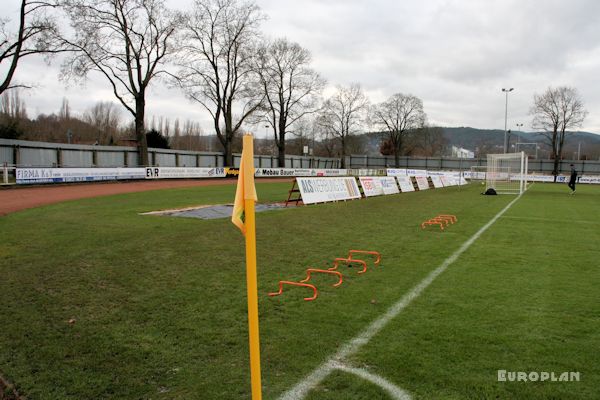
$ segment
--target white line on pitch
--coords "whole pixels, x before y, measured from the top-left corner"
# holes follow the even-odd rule
[[[338,370],[346,372],[351,373],[364,379],[384,389],[391,396],[393,400],[411,400],[411,396],[405,391],[382,377],[362,369],[352,367],[342,364],[334,364],[334,368]]]
[[[529,221],[551,222],[552,223],[572,223],[587,224],[596,225],[600,224],[600,221],[590,220],[579,220],[559,219],[539,217],[530,217],[508,216],[503,216],[502,219],[511,219]]]
[[[438,267],[431,272],[419,283],[394,304],[381,316],[374,321],[356,336],[341,346],[336,353],[279,398],[281,400],[299,400],[304,398],[308,393],[312,389],[328,376],[333,371],[348,357],[356,353],[360,348],[366,344],[390,322],[394,318],[398,315],[416,298],[443,272],[463,253],[490,227],[522,196],[520,194],[506,206],[464,243]]]

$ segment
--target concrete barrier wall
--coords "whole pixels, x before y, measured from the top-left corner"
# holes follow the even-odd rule
[[[0,139],[0,164],[6,163],[23,167],[72,167],[76,168],[99,167],[139,167],[138,155],[135,147],[115,146],[95,146],[40,142]],[[169,167],[225,167],[222,153],[216,152],[201,152],[178,150],[149,148],[149,158],[150,166]],[[286,168],[339,168],[341,163],[339,158],[306,157],[288,155],[286,159]],[[276,156],[255,155],[255,163],[257,167],[270,168],[278,167],[278,161]],[[240,154],[234,154],[234,166],[239,167]]]
[[[0,164],[6,163],[23,167],[139,167],[137,151],[135,147],[117,146],[96,146],[24,141],[4,139],[0,139]],[[225,167],[222,153],[214,152],[200,152],[149,148],[149,166],[172,167]],[[467,159],[436,157],[400,157],[398,168],[437,170],[468,170],[473,166],[486,166],[486,159]],[[286,155],[285,168],[341,168],[341,158],[310,157]],[[346,157],[346,168],[395,168],[394,156],[378,156],[352,155]],[[569,164],[573,163],[580,174],[600,174],[600,161],[561,160],[559,172],[568,173],[570,169]],[[529,173],[550,174],[553,168],[553,160],[541,160],[529,159]],[[263,168],[279,168],[276,156],[255,155],[255,166]],[[234,154],[234,167],[239,167],[240,154]]]
[[[470,159],[435,157],[400,157],[398,168],[436,170],[469,170],[473,166],[486,166],[488,159]],[[346,157],[346,168],[396,168],[395,164],[394,157],[354,155]],[[589,174],[600,174],[600,161],[580,160],[561,160],[559,164],[559,173],[570,173],[570,164],[574,164],[580,175],[584,173]],[[551,174],[553,169],[554,160],[541,160],[529,159],[528,164],[529,173]]]

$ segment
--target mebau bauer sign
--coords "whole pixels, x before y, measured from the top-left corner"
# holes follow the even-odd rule
[[[358,186],[354,177],[341,177],[319,178],[304,178],[298,177],[296,179],[302,198],[303,204],[311,204],[325,202],[344,200],[360,199],[361,195]]]

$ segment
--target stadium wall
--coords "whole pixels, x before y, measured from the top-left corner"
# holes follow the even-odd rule
[[[60,167],[79,168],[102,167],[106,168],[117,167],[140,167],[136,148],[123,146],[100,146],[67,144],[0,139],[0,165],[6,163],[11,166],[53,168]],[[222,154],[217,152],[200,152],[149,148],[150,166],[165,167],[202,167],[206,168],[225,167]],[[469,159],[438,157],[400,157],[398,168],[433,170],[468,170],[473,166],[486,166],[486,159]],[[337,158],[311,157],[287,155],[285,168],[313,168],[336,169],[341,167],[341,160]],[[394,158],[389,156],[350,155],[346,159],[346,167],[352,169],[382,169],[394,167]],[[572,162],[580,174],[600,175],[600,161],[579,160],[562,160],[559,165],[560,173],[567,173],[571,170],[569,166]],[[553,160],[541,160],[529,159],[529,173],[550,174],[553,168]],[[255,166],[259,168],[277,168],[277,156],[255,155]],[[238,167],[241,155],[234,154],[234,167]]]
[[[450,158],[442,157],[400,157],[398,168],[433,170],[470,170],[471,166],[487,166],[487,159],[483,158],[479,159]],[[394,156],[379,156],[351,155],[346,158],[346,165],[350,168],[394,168]],[[570,173],[570,164],[573,164],[580,174],[600,174],[600,161],[582,160],[560,160],[559,167],[559,173]],[[528,164],[528,169],[530,173],[551,174],[553,170],[554,160],[529,159]]]
[[[107,168],[140,167],[138,160],[138,155],[136,147],[81,145],[0,139],[0,165],[6,163],[12,166],[22,167],[57,168],[80,168],[103,167]],[[224,167],[224,159],[222,153],[216,152],[200,152],[180,150],[148,148],[150,166],[165,167],[202,167],[207,168]],[[339,158],[310,157],[287,155],[285,168],[340,168],[340,162]],[[255,155],[255,163],[257,167],[270,168],[277,167],[277,156]],[[234,167],[238,167],[242,154],[234,154]]]

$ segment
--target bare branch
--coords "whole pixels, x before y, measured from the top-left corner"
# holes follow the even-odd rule
[[[540,130],[540,135],[544,136],[551,147],[551,156],[554,160],[554,168],[553,173],[556,177],[558,173],[558,168],[568,130],[572,130],[581,126],[587,114],[582,101],[576,89],[564,86],[556,88],[548,88],[542,95],[534,94],[534,105],[530,108],[530,113],[533,117],[532,124],[533,129]]]
[[[264,18],[255,2],[242,0],[196,0],[193,9],[185,18],[185,28],[179,40],[178,64],[180,68],[179,78],[174,81],[184,90],[188,98],[197,102],[211,114],[215,131],[225,150],[225,163],[232,166],[232,146],[233,140],[244,122],[261,106],[263,98],[254,68],[255,47],[254,43],[259,36],[258,25]]]
[[[169,58],[173,53],[173,40],[180,17],[166,8],[162,0],[64,0],[64,5],[75,32],[74,38],[64,41],[76,52],[63,63],[63,76],[67,79],[82,79],[90,72],[100,73],[109,82],[115,96],[134,118],[142,165],[148,165],[144,123],[146,92],[152,80],[160,74],[169,74],[162,66],[167,64]]]

